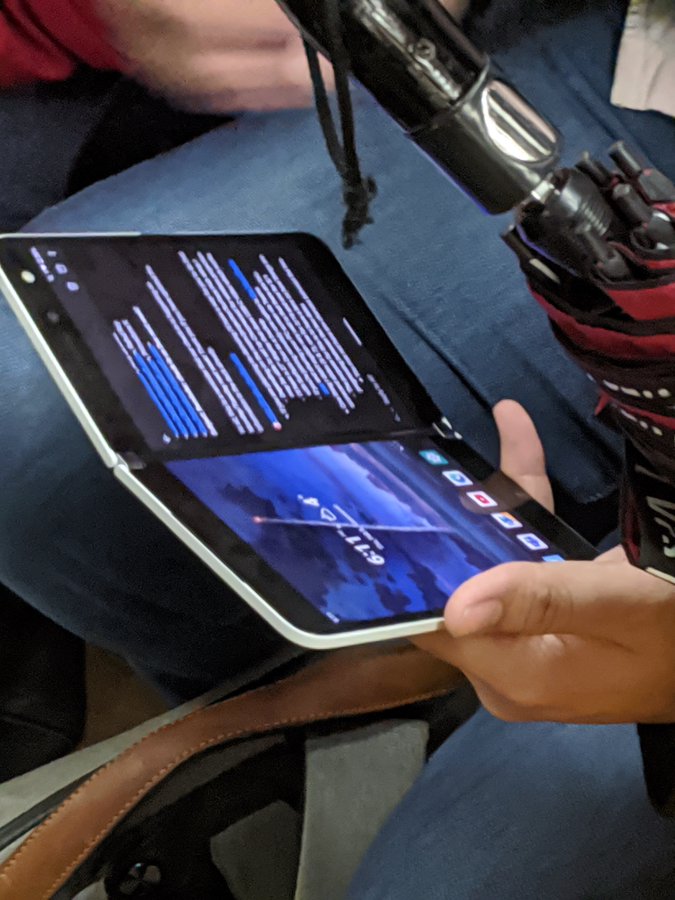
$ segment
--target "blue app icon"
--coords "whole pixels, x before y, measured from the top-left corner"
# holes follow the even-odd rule
[[[428,464],[435,466],[444,466],[448,464],[448,460],[436,450],[420,450],[420,455]]]
[[[565,558],[558,554],[554,554],[543,557],[543,562],[547,563],[551,563],[564,562]]]
[[[493,513],[492,517],[499,525],[505,529],[510,530],[518,529],[522,527],[522,523],[511,514],[502,512],[503,513]]]
[[[463,487],[472,486],[473,482],[469,477],[459,470],[443,471],[443,476],[454,485],[457,487]]]
[[[521,534],[517,536],[519,541],[530,550],[534,552],[549,550],[548,545],[536,535],[531,533],[527,534]]]

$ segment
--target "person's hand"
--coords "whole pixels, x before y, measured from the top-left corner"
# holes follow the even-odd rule
[[[505,564],[480,575],[460,587],[448,603],[445,613],[446,630],[417,639],[416,644],[460,668],[473,684],[483,705],[495,715],[509,721],[545,720],[578,723],[675,722],[675,587],[630,565],[620,547],[591,562]],[[494,409],[502,444],[502,470],[542,503],[552,509],[551,491],[545,470],[544,452],[533,424],[521,406],[506,400]]]
[[[311,105],[312,93],[305,53],[299,33],[274,0],[123,0],[97,0],[99,11],[110,32],[113,44],[126,62],[128,74],[172,99],[178,105],[203,112],[219,113],[299,107]],[[327,63],[325,71],[330,82]]]

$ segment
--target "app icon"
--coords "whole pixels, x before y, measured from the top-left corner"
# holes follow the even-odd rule
[[[72,293],[79,291],[79,286],[76,282],[70,281],[68,281],[66,285],[67,289]]]
[[[435,466],[444,466],[448,464],[448,460],[436,450],[421,450],[420,455],[428,464]]]
[[[476,505],[484,509],[496,507],[499,504],[493,498],[483,491],[478,491],[476,492],[469,492],[467,495]]]
[[[455,470],[443,472],[443,476],[454,485],[457,487],[465,487],[473,485],[473,481],[461,471]]]
[[[503,528],[509,530],[517,529],[522,527],[522,523],[509,513],[501,512],[499,513],[493,513],[492,518]]]
[[[564,562],[565,558],[558,554],[553,554],[543,557],[543,562],[548,563],[553,563]]]
[[[548,550],[549,548],[547,544],[536,535],[531,533],[523,534],[517,536],[519,541],[523,544],[530,550],[534,552]]]
[[[57,263],[55,267],[55,272],[56,270],[57,274],[64,275],[68,273],[68,269],[66,265],[62,263]]]

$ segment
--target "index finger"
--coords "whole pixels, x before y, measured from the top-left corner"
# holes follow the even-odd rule
[[[554,508],[552,489],[547,473],[544,450],[535,426],[530,416],[520,404],[510,400],[503,400],[494,407],[494,417],[499,431],[501,452],[500,469],[549,511]]]

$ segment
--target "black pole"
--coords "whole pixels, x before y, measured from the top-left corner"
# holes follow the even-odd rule
[[[535,191],[555,169],[559,159],[560,137],[556,130],[492,69],[489,58],[473,45],[437,0],[339,0],[344,34],[352,73],[409,135],[411,139],[489,213],[498,214],[513,209]],[[278,0],[280,4],[311,44],[324,53],[329,45],[323,0]]]

